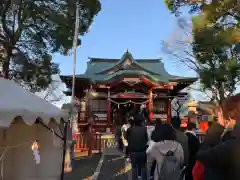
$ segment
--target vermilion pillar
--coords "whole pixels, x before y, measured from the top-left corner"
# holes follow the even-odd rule
[[[168,111],[167,116],[167,120],[170,125],[171,123],[171,99],[168,99],[168,106],[167,113]]]
[[[110,92],[110,87],[108,87],[107,90],[108,90],[107,95],[107,119],[108,127],[111,123],[111,107]]]
[[[169,119],[167,119],[169,124],[171,124],[171,115],[172,111],[171,106],[172,99],[170,97],[168,100],[168,107],[167,111],[168,109],[167,118]],[[168,88],[169,90],[173,90],[174,88],[174,86],[170,84],[169,83]]]
[[[153,100],[152,96],[153,98],[152,89],[150,89],[149,92],[149,98],[148,96],[149,100],[148,104],[149,114],[149,120],[152,121],[153,119],[153,117],[154,115],[152,111],[153,107]]]

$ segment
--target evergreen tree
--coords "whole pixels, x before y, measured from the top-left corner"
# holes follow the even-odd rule
[[[76,9],[76,0],[71,1],[69,0],[0,0],[0,7],[0,61],[3,65],[3,69],[6,78],[13,79],[34,91],[38,91],[47,87],[51,82],[51,75],[54,74],[59,73],[59,69],[58,65],[52,62],[52,54],[56,52],[67,55],[72,47],[73,42],[75,21]],[[97,15],[101,8],[99,0],[79,0],[78,2],[80,6],[80,22],[79,35],[81,36],[85,34],[90,26],[95,15]]]

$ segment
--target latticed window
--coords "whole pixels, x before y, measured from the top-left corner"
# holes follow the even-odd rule
[[[155,113],[165,113],[167,111],[167,107],[165,106],[167,106],[165,101],[157,101],[153,103],[153,109]]]
[[[77,114],[78,118],[78,121],[85,121],[86,115],[86,102],[84,101],[80,101],[79,105],[78,106],[78,116]]]
[[[96,119],[95,119],[96,121],[107,120],[107,100],[90,100],[91,113],[93,113],[93,115],[94,115]]]
[[[92,109],[92,111],[106,111],[107,109],[107,100],[90,100],[90,104]]]

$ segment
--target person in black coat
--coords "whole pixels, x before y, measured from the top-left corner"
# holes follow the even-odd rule
[[[156,123],[155,128],[151,135],[151,140],[155,142],[158,142],[162,140],[164,135],[163,132],[165,128],[165,123],[164,125],[160,119],[157,119],[155,123],[155,125]]]
[[[134,126],[128,128],[126,135],[126,138],[128,142],[128,151],[129,151],[132,168],[132,180],[138,180],[138,176],[140,175],[141,172],[142,180],[147,180],[147,157],[146,152],[148,140],[147,128],[141,124],[144,122],[143,117],[139,114],[134,117]]]
[[[186,132],[185,132],[188,137],[188,141],[189,157],[187,166],[185,176],[185,180],[193,180],[192,170],[196,162],[196,155],[198,151],[200,146],[200,142],[195,132],[194,132],[196,129],[196,124],[192,122],[188,122],[187,128]]]
[[[224,131],[224,127],[220,126],[217,122],[216,124],[212,124],[205,134],[204,136],[204,140],[202,144],[201,144],[198,152],[197,155],[196,159],[198,160],[198,154],[202,153],[201,152],[214,147],[218,145],[221,141],[221,137]],[[205,166],[200,162],[199,163],[204,166],[203,171],[199,174],[197,174],[204,178],[206,179],[204,180],[211,180],[212,178],[214,179],[221,180],[221,179],[211,166]],[[194,179],[196,178],[198,177],[194,177]],[[195,172],[194,174],[196,174]]]
[[[222,110],[223,111],[219,110],[218,115],[218,126],[224,130],[226,127],[225,121],[227,120],[229,122],[228,125],[234,127],[227,140],[221,142],[216,146],[200,151],[197,155],[197,159],[204,165],[205,169],[211,169],[211,176],[205,176],[205,180],[239,180],[240,178],[240,134],[240,95],[236,95],[228,98],[222,105]],[[222,135],[221,134],[219,138],[220,140]]]

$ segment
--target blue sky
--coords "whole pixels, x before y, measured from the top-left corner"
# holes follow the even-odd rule
[[[120,58],[127,49],[131,52],[134,58],[142,58],[146,59],[157,58],[161,58],[165,65],[166,70],[173,75],[186,76],[195,76],[194,72],[192,72],[187,68],[182,65],[176,64],[176,60],[172,59],[173,58],[163,52],[161,46],[161,41],[171,39],[173,34],[182,35],[178,32],[176,23],[177,19],[174,15],[170,14],[165,5],[163,0],[102,0],[102,10],[95,19],[89,31],[85,36],[81,38],[82,44],[77,50],[77,66],[76,73],[79,74],[84,73],[88,59],[88,57],[111,58]],[[56,54],[54,56],[54,61],[60,63],[61,74],[68,75],[72,74],[73,58],[72,56],[63,56]],[[196,91],[191,93],[194,99],[203,99],[205,96],[201,93]],[[58,104],[60,106],[64,101],[61,100]]]
[[[161,40],[166,40],[170,38],[171,34],[176,33],[176,17],[170,14],[162,0],[102,0],[102,10],[95,19],[89,31],[82,39],[82,44],[77,51],[77,74],[80,74],[84,72],[86,67],[86,62],[88,61],[88,57],[115,58],[121,58],[122,54],[128,49],[132,54],[134,58],[162,58],[163,61],[168,72],[175,75],[190,76],[194,76],[194,73],[189,71],[188,69],[183,66],[179,67],[174,60],[162,52],[161,45]],[[54,55],[54,60],[60,64],[61,74],[72,74],[72,56],[68,56]]]

